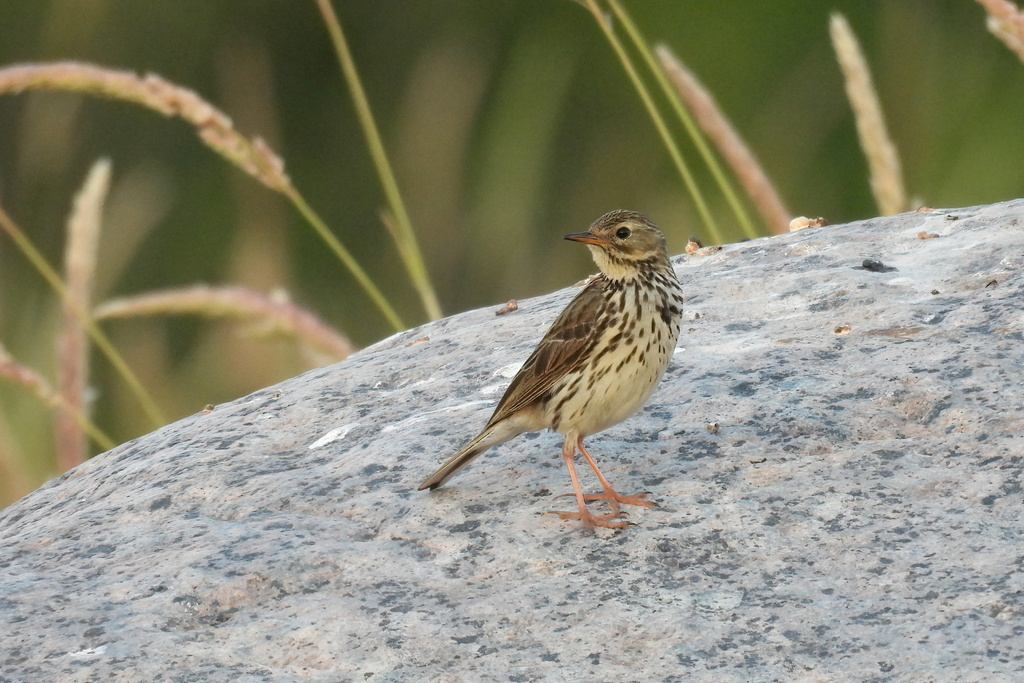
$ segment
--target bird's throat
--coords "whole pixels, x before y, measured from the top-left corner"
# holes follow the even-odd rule
[[[596,264],[602,273],[611,280],[623,281],[635,279],[641,274],[636,262],[625,258],[619,258],[611,254],[603,247],[588,245]]]

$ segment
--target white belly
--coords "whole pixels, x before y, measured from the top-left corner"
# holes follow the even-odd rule
[[[644,405],[656,388],[674,351],[679,329],[678,319],[667,329],[659,319],[658,330],[652,333],[649,324],[642,334],[635,333],[631,338],[623,338],[613,351],[606,353],[595,363],[583,363],[580,373],[574,373],[560,382],[553,393],[557,396],[560,390],[569,390],[573,395],[558,406],[555,401],[548,405],[548,421],[556,431],[563,434],[573,431],[585,436],[599,432],[629,417]],[[618,334],[618,328],[614,327],[605,332],[605,342]],[[645,362],[638,362],[641,354]],[[606,344],[599,343],[596,348],[600,348]],[[568,387],[575,384],[574,390]]]

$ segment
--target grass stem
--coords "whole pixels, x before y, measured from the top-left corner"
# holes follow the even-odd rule
[[[585,0],[585,5],[591,12],[616,54],[646,108],[663,143],[679,173],[707,230],[711,242],[722,243],[722,238],[716,222],[707,205],[694,178],[669,130],[648,89],[614,30],[609,19],[601,9],[595,0]]]
[[[387,155],[368,100],[339,20],[329,0],[316,0],[335,48],[350,93],[387,201],[395,220],[394,241],[414,287],[418,293],[426,313],[431,320],[442,317],[441,308],[435,293],[393,171]]]
[[[658,63],[647,42],[635,23],[618,0],[608,0],[610,5],[657,82],[712,175],[733,212],[744,234],[750,239],[760,236],[743,204],[691,115],[676,89],[669,83],[664,70]]]
[[[0,95],[21,93],[27,90],[56,90],[78,92],[130,102],[168,116],[176,116],[193,126],[201,140],[216,153],[267,187],[286,196],[308,223],[349,271],[396,331],[404,330],[405,326],[391,305],[355,259],[313,210],[294,186],[285,171],[283,160],[259,137],[248,139],[235,130],[229,117],[194,92],[152,74],[141,77],[134,73],[74,62],[58,62],[47,64],[29,64],[0,68]]]
[[[0,207],[0,229],[7,233],[14,243],[51,287],[78,318],[92,340],[112,365],[130,389],[155,428],[163,426],[167,421],[155,402],[123,358],[96,323],[92,320],[88,313],[80,308],[57,273],[9,215]]]

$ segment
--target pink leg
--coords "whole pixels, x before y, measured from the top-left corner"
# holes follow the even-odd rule
[[[596,516],[591,514],[586,504],[587,497],[583,494],[575,467],[573,462],[577,443],[582,444],[582,439],[575,442],[571,436],[567,435],[563,445],[562,455],[568,469],[574,492],[578,504],[579,512],[556,512],[561,519],[580,519],[584,527],[588,532],[592,533],[594,525],[611,528],[628,528],[628,522],[622,521],[612,521],[619,516],[617,512],[607,515]],[[594,468],[593,462],[589,455],[584,450],[584,455]],[[605,485],[606,493],[611,490],[601,476],[601,481]],[[653,504],[643,500],[642,504],[652,505]]]
[[[592,494],[584,495],[584,500],[604,500],[608,501],[614,512],[618,514],[621,504],[632,505],[646,507],[657,507],[656,503],[645,499],[647,492],[628,496],[624,496],[616,492],[602,474],[593,459],[584,447],[582,435],[577,440],[576,445],[597,477],[604,490],[603,494]]]

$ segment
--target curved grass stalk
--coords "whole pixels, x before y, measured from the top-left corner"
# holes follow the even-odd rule
[[[792,216],[755,156],[719,108],[711,95],[702,85],[697,78],[673,53],[667,46],[656,46],[656,53],[663,69],[678,93],[680,99],[685,102],[700,127],[719,151],[722,157],[732,170],[764,222],[773,234],[787,233]],[[748,236],[753,237],[758,235],[747,232]]]
[[[655,126],[695,205],[699,214],[707,229],[711,240],[716,243],[722,243],[722,238],[716,222],[711,213],[695,180],[650,93],[621,42],[595,0],[585,0],[585,5],[594,17],[619,59],[630,80],[633,84]]]
[[[96,308],[94,314],[97,319],[104,319],[140,316],[191,314],[213,317],[259,320],[338,360],[345,358],[355,352],[355,347],[347,337],[331,328],[311,312],[280,296],[270,295],[242,287],[212,287],[200,285],[191,287],[153,292],[108,301]]]
[[[988,15],[986,25],[989,31],[1000,40],[1024,62],[1024,13],[1013,3],[1008,0],[975,0],[983,6]]]
[[[259,137],[250,140],[236,131],[229,117],[194,92],[151,74],[143,78],[132,72],[109,69],[90,64],[71,62],[58,62],[47,64],[31,64],[0,68],[0,95],[18,93],[28,90],[64,90],[111,98],[140,105],[166,116],[176,116],[191,124],[205,144],[218,154],[267,187],[286,196],[307,222],[345,266],[395,330],[400,332],[405,326],[390,303],[354,258],[303,198],[284,171],[284,161]]]
[[[660,67],[640,30],[618,0],[607,0],[624,28],[660,87],[696,148],[707,166],[733,212],[744,234],[750,239],[760,236],[735,190],[686,107],[677,92],[668,81],[664,69]]]
[[[402,331],[406,327],[394,309],[351,254],[306,201],[294,186],[282,191],[292,202],[295,207],[361,285],[391,325],[397,331]]]
[[[43,377],[29,367],[25,366],[13,359],[5,349],[0,344],[0,375],[9,379],[27,388],[41,401],[53,409],[63,411],[70,415],[80,429],[92,439],[102,450],[108,450],[115,447],[116,443],[69,400],[50,386]]]
[[[440,318],[442,313],[405,206],[373,116],[372,111],[338,18],[329,0],[316,0],[333,43],[367,143],[391,212],[396,230],[392,232],[397,249],[428,316],[432,319]]]
[[[128,386],[155,427],[162,427],[167,421],[153,399],[104,333],[86,312],[81,309],[60,277],[34,245],[4,210],[0,207],[0,228],[9,235],[16,245],[41,275],[59,295],[61,299],[70,309],[96,345],[109,361]]]

